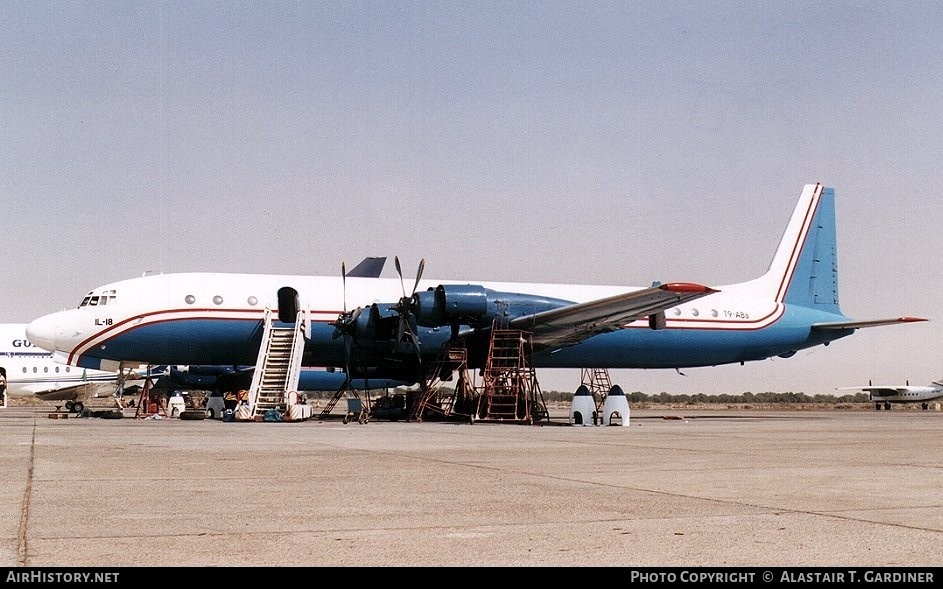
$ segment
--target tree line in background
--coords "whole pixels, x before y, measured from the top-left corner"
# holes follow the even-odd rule
[[[720,394],[712,395],[700,393],[696,394],[670,394],[666,392],[650,395],[637,391],[625,394],[630,403],[712,404],[789,403],[820,403],[824,404],[845,403],[866,403],[870,402],[869,394],[862,392],[838,396],[824,394],[808,395],[804,393],[786,392],[768,392],[758,393],[746,392],[742,394]],[[571,401],[573,396],[572,392],[551,391],[542,393],[546,402],[552,402]]]
[[[644,403],[683,404],[785,404],[789,403],[800,404],[870,403],[869,394],[862,392],[838,396],[824,394],[808,395],[804,393],[784,392],[769,392],[757,393],[747,392],[740,394],[670,394],[666,392],[650,395],[638,391],[625,394],[631,404]],[[544,402],[571,402],[574,392],[542,391]],[[330,398],[335,392],[321,392],[319,393],[306,393],[309,398]],[[446,395],[454,390],[443,386],[439,392]],[[375,397],[384,395],[375,391],[370,395]],[[388,394],[394,394],[401,391],[391,390]]]

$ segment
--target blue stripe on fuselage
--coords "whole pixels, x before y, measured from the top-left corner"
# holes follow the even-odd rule
[[[241,319],[189,319],[171,320],[128,328],[82,355],[76,365],[88,368],[100,368],[101,361],[95,357],[95,350],[104,345],[110,360],[133,361],[145,361],[152,364],[255,365],[261,343],[263,328],[261,320]],[[334,327],[327,323],[313,322],[311,330],[309,348],[316,349],[326,357],[318,365],[343,365],[344,351],[342,338],[333,339]],[[139,350],[147,350],[147,357],[142,359]]]
[[[188,319],[152,323],[126,329],[87,351],[78,362],[79,366],[97,368],[96,350],[103,345],[107,351],[109,360],[134,361],[142,360],[139,350],[147,350],[147,358],[142,359],[153,364],[255,364],[262,336],[262,323],[258,320],[222,319]]]
[[[851,334],[854,330],[823,332],[810,330],[811,323],[848,320],[843,316],[794,306],[787,308],[783,316],[774,324],[765,328],[753,330],[693,329],[675,329],[653,330],[643,327],[625,329],[594,337],[580,344],[555,351],[546,351],[534,356],[533,363],[537,367],[630,368],[676,368],[706,366],[760,360],[820,345]]]
[[[697,329],[671,328],[660,330],[632,327],[593,337],[581,344],[535,354],[532,360],[534,367],[607,368],[666,368],[708,366],[763,359],[819,345],[851,334],[854,330],[812,332],[811,323],[848,320],[843,315],[789,305],[783,316],[772,325],[761,329]],[[263,326],[259,320],[223,319],[169,321],[130,328],[105,342],[110,360],[142,361],[135,350],[148,349],[146,361],[155,364],[254,365],[257,359]],[[325,322],[313,322],[305,355],[305,364],[343,366],[345,361],[343,338],[333,338],[334,326]],[[95,347],[77,362],[82,367],[99,368],[101,362],[93,357]]]

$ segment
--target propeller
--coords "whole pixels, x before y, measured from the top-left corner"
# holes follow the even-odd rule
[[[397,333],[397,342],[404,342],[404,337],[408,337],[416,349],[417,356],[421,357],[419,349],[420,343],[413,327],[414,316],[412,312],[414,296],[419,284],[424,269],[425,259],[420,260],[413,288],[409,295],[406,294],[401,265],[398,256],[394,257],[395,267],[400,279],[403,296],[398,303],[394,304],[390,308],[399,314],[399,323]]]
[[[344,337],[345,367],[346,374],[350,375],[350,362],[353,339],[353,333],[358,319],[362,311],[362,307],[357,307],[351,312],[347,312],[346,299],[346,265],[342,261],[342,285],[343,311],[333,323],[335,329],[331,339],[336,339],[342,336]]]
[[[331,339],[336,339],[346,332],[352,315],[347,312],[346,301],[346,269],[345,262],[342,261],[341,274],[342,272],[342,287],[343,311],[332,324],[335,328]]]

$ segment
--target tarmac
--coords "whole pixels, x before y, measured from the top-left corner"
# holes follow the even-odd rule
[[[632,410],[628,426],[570,426],[566,410],[551,413],[551,425],[433,422],[312,420],[288,423],[134,418],[132,409],[121,419],[84,418],[50,419],[48,406],[0,408],[0,441],[5,449],[0,460],[0,566],[19,567],[492,566],[496,567],[797,566],[938,566],[943,564],[943,413],[936,411],[811,410],[803,411],[717,410]]]

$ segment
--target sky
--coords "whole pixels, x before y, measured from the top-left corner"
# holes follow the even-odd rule
[[[0,197],[4,270],[0,288],[0,322],[24,322],[77,304],[94,286],[151,272],[209,271],[334,275],[367,256],[399,257],[408,278],[425,258],[424,278],[644,286],[655,280],[723,285],[754,278],[765,272],[804,183],[821,182],[836,189],[840,308],[855,320],[919,315],[929,322],[860,330],[850,337],[782,359],[682,370],[612,370],[611,379],[626,391],[688,393],[797,392],[844,395],[840,387],[943,379],[941,262],[943,127],[943,3],[925,1],[863,2],[693,1],[537,2],[57,2],[13,0],[0,6]],[[541,390],[573,391],[579,385],[580,370],[547,370],[537,371]],[[383,276],[397,276],[389,262]]]

